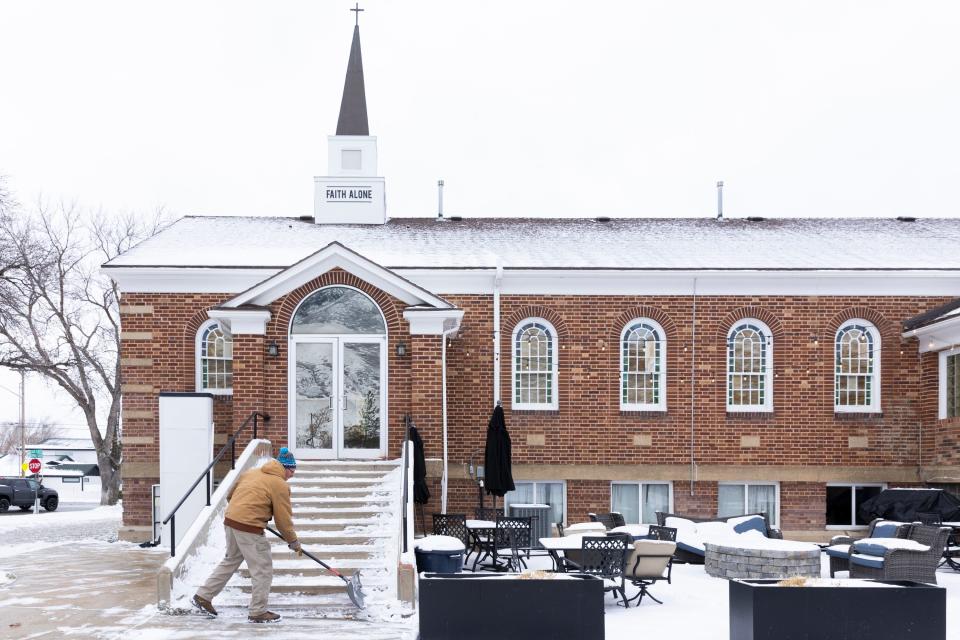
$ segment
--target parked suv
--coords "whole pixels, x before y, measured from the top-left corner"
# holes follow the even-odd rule
[[[39,492],[39,504],[47,511],[56,511],[59,501],[58,494],[55,490],[46,488],[38,481],[32,478],[0,478],[0,513],[5,512],[12,506],[16,506],[25,512],[35,505],[35,499]]]

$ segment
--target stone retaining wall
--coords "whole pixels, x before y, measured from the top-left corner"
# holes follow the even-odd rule
[[[705,568],[708,575],[729,579],[778,579],[795,576],[820,577],[821,573],[820,549],[806,551],[765,549],[746,549],[709,544],[705,545]]]

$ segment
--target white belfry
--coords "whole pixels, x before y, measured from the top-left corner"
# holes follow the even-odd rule
[[[328,175],[315,177],[315,199],[314,214],[317,224],[384,224],[386,220],[385,195],[385,182],[383,177],[377,177],[377,137],[369,135],[359,32],[359,27],[355,25],[336,134],[328,137]]]

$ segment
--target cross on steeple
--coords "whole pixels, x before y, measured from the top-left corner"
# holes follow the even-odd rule
[[[355,2],[355,8],[350,9],[350,11],[355,12],[356,23],[356,26],[358,26],[359,16],[359,12],[366,11],[363,9],[359,8],[359,4]]]

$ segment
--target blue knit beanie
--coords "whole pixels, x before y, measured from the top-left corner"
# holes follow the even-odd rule
[[[276,459],[285,467],[296,468],[297,464],[294,456],[287,447],[280,448],[280,450],[278,455]]]

